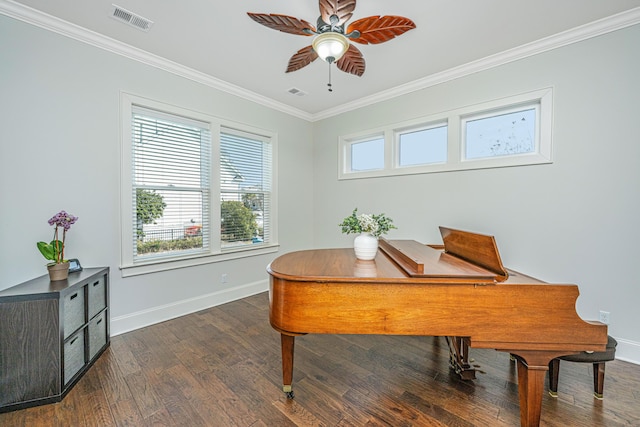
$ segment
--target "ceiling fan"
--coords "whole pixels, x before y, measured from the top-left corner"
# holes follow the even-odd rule
[[[306,36],[316,36],[311,45],[301,49],[291,57],[286,72],[292,72],[300,69],[314,61],[319,57],[330,64],[335,62],[339,70],[358,76],[362,76],[365,70],[365,61],[361,51],[348,41],[352,41],[361,44],[379,44],[392,39],[416,27],[413,21],[407,18],[399,16],[370,16],[353,22],[345,29],[345,24],[352,16],[356,6],[356,0],[319,0],[320,15],[317,20],[317,28],[308,22],[291,16],[277,14],[247,13],[253,20],[269,28],[292,34]]]

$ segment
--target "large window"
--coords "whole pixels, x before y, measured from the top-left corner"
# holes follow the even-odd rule
[[[383,128],[367,129],[360,133],[339,137],[339,179],[349,179],[498,167],[551,163],[552,89],[538,91],[487,102],[412,120]],[[366,135],[380,135],[373,140]]]
[[[209,225],[211,136],[208,124],[166,114],[133,105],[132,118],[133,181],[131,191],[135,207],[133,218],[135,232],[132,244],[134,248],[134,262],[157,256],[169,256],[208,252],[209,246]]]
[[[276,246],[273,205],[273,154],[275,136],[267,132],[225,121],[199,113],[129,95],[123,93],[122,182],[122,267],[125,276],[245,256],[248,252],[252,254],[271,251]]]
[[[270,226],[272,169],[271,171],[272,159],[271,146],[268,140],[259,136],[231,130],[223,129],[220,136],[220,167],[221,245],[223,249],[260,244],[270,240],[271,233]]]

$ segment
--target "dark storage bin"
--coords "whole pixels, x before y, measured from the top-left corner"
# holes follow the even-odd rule
[[[89,316],[87,316],[91,319],[98,313],[106,307],[106,291],[105,280],[104,275],[95,280],[91,281],[88,285],[88,290],[89,300],[88,298]]]
[[[84,337],[85,331],[83,328],[65,342],[64,347],[64,384],[67,384],[73,377],[85,364],[85,339]]]
[[[107,331],[106,312],[103,312],[90,321],[88,326],[89,330],[89,360],[92,360],[101,348],[106,344],[107,338]]]
[[[67,338],[79,328],[85,324],[85,287],[78,287],[71,290],[71,291],[65,294],[63,301],[64,325],[64,338]]]

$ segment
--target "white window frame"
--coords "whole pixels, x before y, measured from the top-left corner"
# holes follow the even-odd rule
[[[453,171],[531,165],[552,163],[552,141],[553,111],[552,88],[543,89],[460,108],[453,110],[372,129],[339,137],[338,146],[339,150],[338,157],[339,164],[338,173],[339,180]],[[465,159],[464,122],[469,118],[484,115],[488,117],[528,107],[536,109],[536,126],[535,149],[533,153],[517,154],[475,159]],[[447,162],[404,166],[399,166],[399,134],[437,127],[447,124]],[[351,170],[351,145],[360,142],[373,135],[382,135],[385,139],[385,167],[381,170],[357,171]]]
[[[276,252],[278,250],[277,203],[277,133],[219,118],[207,114],[123,92],[121,92],[121,143],[120,204],[121,254],[120,269],[124,277],[230,260]],[[176,255],[134,260],[134,219],[133,180],[132,109],[134,105],[168,114],[195,120],[209,125],[211,134],[211,156],[209,176],[210,182],[210,195],[209,224],[211,224],[209,251],[204,253],[183,253]],[[220,156],[220,133],[222,129],[226,131],[235,130],[259,136],[268,140],[272,149],[272,171],[270,224],[271,240],[260,245],[239,247],[222,250],[220,243],[220,230],[216,224],[220,224],[220,176],[219,172]]]

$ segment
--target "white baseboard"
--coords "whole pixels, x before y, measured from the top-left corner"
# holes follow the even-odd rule
[[[616,350],[616,359],[640,365],[640,343],[615,337],[614,337],[618,343]]]
[[[268,280],[265,280],[220,291],[190,299],[179,301],[174,303],[156,307],[130,314],[116,317],[111,319],[110,335],[114,336],[175,318],[253,295],[263,292],[268,291]]]

